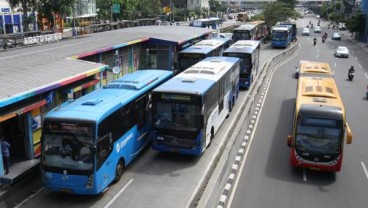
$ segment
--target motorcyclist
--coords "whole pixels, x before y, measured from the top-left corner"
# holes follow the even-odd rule
[[[352,73],[356,73],[355,72],[354,66],[351,66],[351,68],[349,68],[348,74]]]
[[[325,33],[324,34],[322,37],[322,42],[325,42],[326,38],[327,40],[328,35],[329,34]]]
[[[317,38],[315,37],[313,40],[313,42],[314,46],[315,46],[317,42]]]

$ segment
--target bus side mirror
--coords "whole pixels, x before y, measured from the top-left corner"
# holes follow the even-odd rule
[[[292,138],[291,135],[288,135],[287,140],[287,144],[290,148],[291,146],[291,142]]]
[[[350,127],[346,121],[346,124],[345,124],[347,135],[346,144],[351,144],[352,142],[352,133]]]

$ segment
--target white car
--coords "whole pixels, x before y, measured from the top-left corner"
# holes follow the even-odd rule
[[[316,15],[316,19],[319,19],[320,17],[320,15]]]
[[[344,57],[348,58],[349,56],[349,51],[347,47],[343,46],[338,46],[335,51],[335,56],[338,57]]]
[[[314,33],[321,33],[321,27],[320,26],[316,26],[314,30]]]
[[[341,40],[341,34],[339,32],[335,32],[334,34],[333,32],[332,39],[333,40]]]
[[[302,35],[305,36],[309,36],[310,34],[310,29],[308,28],[304,28],[302,32]]]

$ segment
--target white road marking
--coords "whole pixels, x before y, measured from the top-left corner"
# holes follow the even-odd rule
[[[114,203],[114,202],[125,190],[134,180],[135,179],[130,179],[126,185],[110,200],[104,207],[105,208],[109,208],[112,203]]]
[[[18,208],[25,204],[32,198],[42,191],[42,190],[46,189],[43,187],[41,188],[33,194],[28,197],[24,200],[15,206],[14,207],[14,208]]]
[[[360,63],[359,66],[362,70],[363,68]]]
[[[307,177],[306,170],[304,167],[303,172],[303,181],[307,182],[305,181],[307,181]]]
[[[368,80],[368,76],[367,73],[364,73],[365,76]]]
[[[364,163],[365,162],[361,162],[361,164],[367,179],[368,179],[368,172],[366,167]]]
[[[356,62],[358,60],[356,56],[355,58]]]
[[[336,65],[336,61],[334,64],[334,67],[336,67],[337,63]]]

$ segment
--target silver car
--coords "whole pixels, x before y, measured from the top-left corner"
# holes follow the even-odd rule
[[[335,51],[335,56],[338,57],[344,57],[348,58],[349,56],[349,51],[347,47],[343,46],[338,46]]]
[[[302,32],[302,35],[305,36],[309,36],[310,34],[310,32],[309,28],[304,28]]]

